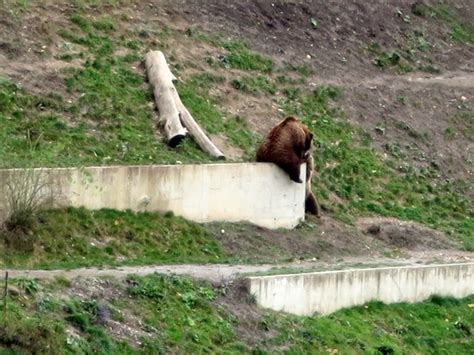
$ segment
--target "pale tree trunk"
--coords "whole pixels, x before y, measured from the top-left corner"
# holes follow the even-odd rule
[[[202,150],[208,153],[219,160],[225,160],[225,156],[213,143],[206,135],[205,133],[193,118],[192,116],[180,99],[178,94],[176,92],[176,96],[174,97],[178,110],[180,114],[181,121],[191,135]]]
[[[146,65],[149,81],[153,89],[155,100],[159,111],[160,119],[164,125],[165,130],[168,139],[168,143],[172,148],[179,144],[186,134],[186,130],[181,124],[179,112],[173,97],[176,92],[173,82],[175,78],[169,69],[162,51],[150,51],[146,56]]]
[[[170,146],[176,146],[184,137],[186,130],[182,127],[181,122],[186,128],[201,148],[212,156],[220,160],[226,159],[224,155],[212,142],[193,118],[182,102],[173,84],[176,79],[169,69],[162,51],[150,51],[146,57],[146,64],[149,80],[154,90],[155,99],[160,113],[161,119],[165,121],[165,128]]]

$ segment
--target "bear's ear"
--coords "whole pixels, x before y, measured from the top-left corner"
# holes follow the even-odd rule
[[[309,138],[312,142],[313,138],[313,133],[310,132],[309,134]]]

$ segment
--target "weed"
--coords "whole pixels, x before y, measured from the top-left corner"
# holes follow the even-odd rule
[[[69,288],[71,284],[71,283],[66,277],[59,275],[60,276],[56,276],[51,284],[53,287],[64,288]]]
[[[100,31],[110,32],[116,29],[116,26],[112,18],[108,16],[106,16],[92,23],[93,27],[96,29]]]
[[[418,67],[419,70],[425,72],[433,74],[438,74],[442,71],[437,67],[433,65],[429,64],[427,65],[423,65]]]
[[[274,64],[272,60],[257,53],[251,52],[245,43],[236,41],[225,41],[217,40],[217,44],[226,50],[226,53],[219,56],[218,59],[222,66],[229,68],[254,71],[259,71],[264,73],[268,73],[272,71],[274,67]],[[210,64],[214,63],[211,59]]]
[[[231,81],[231,84],[236,90],[240,90],[254,94],[258,94],[258,93],[262,92],[274,95],[276,91],[276,87],[267,77],[261,76],[247,76],[240,79],[235,79]]]
[[[453,128],[449,127],[444,130],[444,135],[445,139],[451,140],[452,139],[453,139],[455,134]]]
[[[384,68],[391,65],[391,66],[395,66],[399,64],[400,62],[400,56],[398,53],[394,52],[392,53],[383,53],[374,60],[374,63],[378,66],[382,68]]]
[[[433,14],[432,9],[427,5],[421,2],[416,2],[411,5],[411,11],[415,16],[424,17],[428,17]]]
[[[293,100],[297,99],[300,94],[300,89],[298,88],[290,87],[286,87],[283,89],[283,93],[287,96],[289,100]]]
[[[247,296],[246,301],[247,299],[247,303],[252,304],[254,304],[254,306],[257,302],[256,294],[252,293],[249,293]]]
[[[315,73],[314,72],[313,68],[308,64],[303,64],[301,65],[296,67],[296,70],[301,76],[306,77],[310,76]]]
[[[404,122],[400,121],[394,121],[393,123],[395,127],[404,131],[411,137],[418,140],[425,141],[426,141],[428,137],[426,132],[422,133],[418,132],[417,130],[413,128],[409,125]]]
[[[36,280],[29,278],[19,278],[15,280],[16,283],[26,294],[31,295],[35,295],[38,290],[38,284]]]
[[[27,315],[25,311],[20,307],[16,305],[8,304],[10,310],[9,317],[0,329],[0,351],[14,350],[14,353],[19,352],[39,353],[44,352],[48,349],[60,349],[65,341],[64,329],[62,325],[51,321],[45,322],[41,317],[37,316],[32,317]]]
[[[372,42],[368,45],[367,49],[369,53],[373,58],[373,63],[382,69],[392,68],[401,74],[413,71],[416,67],[419,70],[430,72],[436,72],[438,69],[432,63],[430,58],[425,54],[431,49],[431,45],[428,40],[426,34],[422,31],[412,31],[403,35],[401,39],[398,42],[397,50],[388,50],[384,48],[377,42]]]
[[[433,14],[447,23],[451,28],[449,34],[452,39],[457,42],[464,43],[474,43],[474,25],[471,23],[463,23],[458,20],[457,16],[449,5],[442,3],[432,8]]]
[[[192,80],[193,84],[199,87],[209,90],[214,84],[223,83],[225,82],[225,78],[221,76],[216,75],[209,73],[203,72],[205,73],[194,74],[196,75],[192,76]]]
[[[417,305],[404,304],[384,305],[379,302],[371,302],[363,306],[340,311],[326,317],[289,317],[285,319],[269,313],[264,319],[268,328],[271,324],[272,332],[278,332],[278,336],[269,341],[276,346],[291,346],[291,351],[298,353],[304,353],[310,351],[322,352],[329,348],[341,351],[355,351],[363,353],[409,353],[431,349],[438,351],[455,352],[463,352],[469,345],[462,340],[469,338],[469,327],[466,327],[467,320],[457,318],[457,314],[464,313],[465,305],[469,299],[462,300],[462,304],[441,305],[428,301]],[[443,312],[449,309],[450,316]],[[293,329],[292,333],[287,329]]]
[[[314,74],[314,71],[311,65],[306,63],[300,65],[290,64],[289,63],[288,68],[289,70],[297,72],[300,76],[305,77],[305,78],[310,76]]]
[[[404,96],[399,96],[398,95],[397,100],[400,104],[405,105],[406,103],[406,97]]]
[[[91,25],[89,21],[82,16],[78,14],[74,14],[70,17],[70,21],[78,26],[79,26],[80,29],[85,32],[89,32],[91,29]]]
[[[401,159],[406,157],[406,155],[398,143],[393,144],[391,143],[387,143],[383,145],[384,149],[394,157],[398,159]]]
[[[462,111],[457,113],[449,120],[454,124],[456,124],[457,129],[467,138],[469,139],[474,136],[474,112],[472,111]]]
[[[425,52],[430,51],[431,45],[428,41],[425,33],[421,31],[413,31],[405,35],[404,42],[404,47],[405,55],[407,59],[411,59],[413,60],[417,51],[421,52]]]

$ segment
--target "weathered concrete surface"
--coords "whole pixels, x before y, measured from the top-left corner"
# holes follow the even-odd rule
[[[267,228],[294,228],[304,217],[304,184],[293,183],[284,172],[273,164],[259,163],[239,163],[233,164],[126,166],[75,168],[40,169],[34,171],[42,174],[55,191],[56,205],[78,207],[83,206],[90,209],[111,208],[122,210],[129,209],[136,211],[171,211],[178,215],[197,222],[226,221],[230,222],[247,221]],[[16,170],[0,170],[0,216],[5,214],[6,206],[6,192],[4,187],[9,178],[19,181],[26,171]],[[303,166],[302,177],[305,173]]]
[[[444,296],[463,297],[474,294],[474,263],[456,264],[361,269],[258,277],[248,277],[249,292],[255,295],[258,304],[266,308],[300,315],[329,314],[339,309],[363,304],[372,300],[377,300],[385,303],[410,302],[420,302],[435,294]]]

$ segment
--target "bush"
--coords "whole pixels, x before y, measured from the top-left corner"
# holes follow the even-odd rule
[[[32,251],[34,243],[32,231],[35,223],[37,214],[42,210],[53,205],[54,195],[52,187],[47,178],[45,171],[41,169],[36,169],[28,168],[23,170],[10,170],[3,175],[3,180],[2,184],[6,210],[6,215],[2,227],[3,231],[2,235],[4,240],[8,247],[25,251]]]

